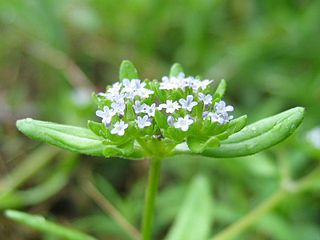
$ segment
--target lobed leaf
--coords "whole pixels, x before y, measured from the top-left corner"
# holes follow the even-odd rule
[[[227,139],[221,142],[220,148],[206,148],[201,154],[205,156],[214,157],[239,157],[254,154],[263,150],[271,147],[289,137],[302,122],[304,115],[304,108],[300,107],[296,107],[288,110],[276,115],[258,121],[244,128],[240,131],[232,135]],[[186,144],[181,144],[176,147],[176,154],[193,154],[188,148]]]

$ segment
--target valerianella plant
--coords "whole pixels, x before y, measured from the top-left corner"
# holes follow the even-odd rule
[[[157,80],[140,79],[134,66],[128,61],[124,61],[120,68],[120,81],[106,88],[105,92],[94,94],[94,99],[97,105],[96,115],[101,122],[89,121],[88,128],[82,128],[29,119],[19,120],[16,127],[31,138],[49,143],[65,149],[85,154],[109,157],[115,156],[131,159],[150,159],[149,183],[147,188],[142,231],[143,239],[150,239],[155,198],[160,172],[161,159],[180,154],[197,154],[212,157],[237,157],[253,154],[277,144],[292,134],[302,121],[304,112],[303,108],[297,107],[265,119],[261,120],[246,127],[246,115],[234,119],[232,113],[234,108],[222,99],[226,88],[226,83],[223,79],[217,85],[213,80],[203,79],[186,75],[179,64],[173,65],[169,75]]]

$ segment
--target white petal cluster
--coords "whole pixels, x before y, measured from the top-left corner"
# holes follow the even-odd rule
[[[185,78],[185,74],[181,72],[177,77],[172,76],[170,77],[166,76],[162,77],[162,80],[160,84],[160,89],[165,90],[175,90],[179,89],[184,90],[188,88],[190,88],[194,91],[198,93],[199,89],[204,90],[214,81],[212,80],[201,80],[191,76]]]
[[[120,136],[124,136],[127,129],[132,126],[138,129],[155,129],[161,133],[162,129],[157,126],[157,122],[154,118],[158,112],[166,117],[167,126],[173,128],[181,130],[183,132],[187,132],[194,123],[199,120],[199,110],[203,119],[219,124],[224,124],[230,121],[233,117],[228,114],[233,111],[233,107],[220,100],[221,101],[214,100],[209,87],[213,80],[201,80],[192,76],[186,77],[183,72],[174,77],[163,76],[160,82],[156,81],[142,81],[139,79],[125,79],[121,82],[115,82],[112,86],[108,87],[105,93],[98,93],[97,96],[102,102],[101,110],[96,110],[96,115],[102,119],[102,123],[109,129],[111,134]],[[157,88],[156,93],[152,90]],[[167,96],[164,100],[162,96]]]

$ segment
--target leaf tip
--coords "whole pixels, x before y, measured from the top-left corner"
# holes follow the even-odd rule
[[[183,69],[181,65],[182,64],[176,63],[174,63],[171,68],[170,71],[170,76],[172,77],[176,77],[181,73],[183,73]]]
[[[24,119],[20,119],[16,121],[16,127],[17,127],[19,131],[23,132],[24,129],[29,126],[30,123],[34,121],[32,118],[28,118]]]
[[[18,212],[14,210],[12,210],[8,209],[10,210],[5,210],[4,214],[7,218],[14,219],[17,217]]]
[[[134,65],[131,61],[127,60],[123,60],[120,66],[120,81],[121,81],[126,78],[131,79],[138,78],[138,72]]]

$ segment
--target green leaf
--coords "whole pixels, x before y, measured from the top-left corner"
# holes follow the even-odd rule
[[[219,84],[216,90],[214,95],[214,99],[219,98],[217,99],[221,99],[223,97],[226,90],[227,85],[225,80],[223,79],[222,79]]]
[[[21,119],[23,120],[18,120],[16,124],[18,129],[27,136],[33,139],[51,144],[64,149],[84,154],[99,156],[103,156],[102,152],[104,147],[105,147],[102,142],[103,139],[93,133],[89,129],[54,123],[36,120],[30,119]]]
[[[247,115],[244,115],[229,122],[227,129],[223,132],[216,136],[218,139],[222,140],[227,139],[230,135],[240,131],[242,129],[246,126],[247,120]]]
[[[195,240],[193,239],[202,240],[207,240],[210,232],[211,224],[213,217],[213,202],[211,198],[210,189],[209,183],[205,177],[201,176],[196,176],[193,180],[190,186],[187,194],[183,202],[180,210],[176,219],[165,240]]]
[[[119,156],[120,157],[130,156],[133,153],[134,149],[134,141],[130,141],[128,142],[118,146],[114,145],[107,145],[104,150],[103,153],[105,157]]]
[[[227,138],[232,134],[239,131],[243,128],[245,127],[247,120],[247,116],[245,115],[233,120],[228,123],[226,130],[221,133],[217,135],[206,138],[200,136],[196,134],[192,135],[187,138],[187,144],[190,150],[195,153],[202,153],[205,149],[210,148],[215,148],[219,146],[220,144],[220,140],[223,140]],[[199,131],[199,127],[196,127],[197,131],[198,133]]]
[[[198,138],[193,136],[191,136],[187,138],[187,144],[190,150],[195,153],[199,153],[203,152],[206,148],[213,147],[218,147],[220,143],[219,139],[217,137],[213,136],[208,139],[204,140]]]
[[[123,60],[120,66],[119,78],[120,76],[120,81],[123,81],[125,79],[135,79],[139,78],[138,76],[138,72],[134,65],[128,60]]]
[[[155,114],[155,120],[157,124],[160,127],[158,128],[162,128],[164,129],[168,128],[168,125],[166,115],[159,111],[156,111]]]
[[[181,65],[178,63],[174,63],[176,64],[173,64],[170,70],[170,77],[176,77],[181,73],[183,73],[183,69]]]
[[[87,125],[90,130],[95,134],[98,136],[102,136],[101,131],[103,130],[102,125],[102,123],[100,123],[93,121],[89,120]]]
[[[273,116],[263,119],[248,126],[236,133],[231,135],[227,140],[222,141],[219,148],[209,148],[204,150],[201,154],[205,156],[214,157],[239,157],[254,154],[273,146],[289,137],[302,122],[304,115],[304,108],[300,107],[296,107]],[[191,154],[192,152],[188,148],[186,144],[181,144],[176,147],[176,154]]]
[[[73,229],[62,226],[52,222],[47,221],[46,219],[41,216],[33,215],[13,210],[9,210],[5,211],[6,218],[7,217],[13,220],[26,225],[43,232],[52,234],[53,235],[61,237],[64,239],[77,240],[92,240],[96,239],[92,237]]]

